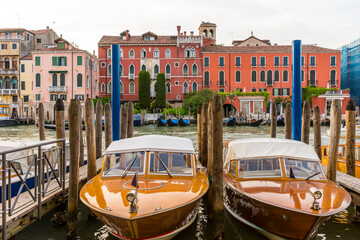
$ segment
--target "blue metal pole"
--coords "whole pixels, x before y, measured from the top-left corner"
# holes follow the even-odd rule
[[[111,54],[112,52],[112,66],[111,64],[112,70],[112,76],[111,87],[112,93],[111,97],[112,115],[112,139],[113,141],[120,140],[120,109],[121,105],[120,94],[120,46],[118,45],[112,45]]]
[[[292,136],[293,140],[301,141],[301,125],[302,109],[301,105],[302,105],[301,79],[301,40],[294,40],[292,47],[292,80]]]

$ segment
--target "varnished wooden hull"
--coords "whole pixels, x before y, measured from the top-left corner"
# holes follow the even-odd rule
[[[318,216],[306,214],[266,203],[250,197],[244,194],[240,191],[232,187],[227,183],[225,183],[224,203],[227,210],[237,219],[249,225],[266,236],[271,239],[310,239],[315,233],[320,224],[327,220],[330,216]]]

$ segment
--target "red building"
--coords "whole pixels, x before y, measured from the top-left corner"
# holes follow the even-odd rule
[[[98,44],[98,48],[100,63],[100,97],[111,96],[111,44],[120,44],[120,68],[121,74],[120,78],[121,96],[122,100],[127,101],[131,100],[138,101],[138,75],[141,70],[145,70],[149,71],[151,78],[151,97],[155,97],[155,87],[156,78],[158,73],[165,73],[166,79],[166,97],[169,102],[174,104],[182,102],[186,94],[191,91],[203,89],[202,78],[202,51],[204,44],[209,45],[215,43],[216,29],[216,25],[203,22],[199,28],[199,32],[204,32],[204,36],[196,35],[191,31],[189,35],[185,32],[181,32],[181,27],[177,26],[177,35],[159,36],[152,32],[147,32],[139,36],[132,36],[128,30],[123,32],[118,36],[103,36]]]

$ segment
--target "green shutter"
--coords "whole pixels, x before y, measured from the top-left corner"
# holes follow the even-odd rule
[[[59,48],[57,49],[63,50],[61,49],[65,49],[65,43],[63,42],[59,42],[57,47]]]
[[[35,57],[35,66],[40,66],[40,57]]]
[[[64,59],[65,67],[67,65],[66,58],[65,56]]]
[[[78,66],[82,66],[82,56],[77,56],[77,64]]]
[[[58,57],[52,57],[52,66],[57,66],[58,64]]]

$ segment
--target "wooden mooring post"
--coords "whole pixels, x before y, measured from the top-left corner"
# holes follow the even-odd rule
[[[276,138],[277,119],[277,115],[276,104],[274,101],[271,105],[271,122],[270,137],[272,138]]]
[[[292,114],[291,103],[287,103],[285,109],[285,139],[291,139],[292,137]]]
[[[355,154],[356,132],[356,115],[355,111],[356,109],[353,100],[349,100],[347,103],[346,110],[346,143],[345,148],[346,168],[346,172],[348,175],[355,176]]]
[[[111,107],[110,103],[106,103],[105,106],[105,115],[104,119],[105,123],[104,122],[105,126],[105,150],[111,144],[112,140],[112,127],[111,123],[112,119],[111,111]]]
[[[79,188],[78,190],[79,174],[79,169],[80,147],[80,134],[81,110],[80,101],[77,99],[71,99],[68,112],[69,120],[69,130],[70,152],[69,182],[68,199],[68,210],[67,215],[68,219],[67,224],[67,239],[77,239],[77,224],[78,202],[78,196]]]
[[[55,105],[55,115],[56,135],[56,139],[62,139],[66,138],[65,131],[65,109],[64,104],[62,99],[57,99]],[[61,163],[59,159],[58,163],[60,176],[60,183],[61,181],[63,191],[64,191],[65,185],[65,179],[63,178],[63,174],[65,170],[65,164]],[[62,149],[62,160],[65,161],[65,156],[66,156],[65,152],[66,148],[66,140],[65,143],[60,142],[56,144],[58,145],[57,146]],[[63,195],[63,204],[65,201],[65,192]]]
[[[309,102],[306,100],[305,100],[303,105],[302,120],[302,128],[301,141],[309,145],[310,127],[311,111]]]
[[[96,158],[100,158],[102,155],[102,121],[103,105],[101,100],[99,99],[96,104],[96,115],[95,130],[96,148]]]
[[[45,134],[45,130],[44,123],[45,125],[44,114],[44,108],[43,103],[39,103],[38,110],[38,121],[39,135],[39,139],[41,140],[45,140],[46,136]]]
[[[127,138],[131,138],[133,137],[134,121],[134,108],[133,103],[131,100],[128,104],[127,108],[128,112],[127,117],[128,117],[127,128]]]
[[[201,155],[201,159],[199,159],[201,163],[203,166],[207,166],[207,157],[208,159],[207,152],[207,133],[208,129],[207,127],[208,103],[204,103],[202,107],[201,116],[201,149],[200,147],[201,152],[200,157]]]
[[[96,175],[96,144],[95,137],[94,116],[94,107],[92,99],[88,98],[85,103],[85,125],[86,133],[87,155],[87,179],[88,181]]]
[[[82,110],[80,110],[80,120],[79,124],[80,140],[80,153],[79,166],[83,166],[84,164],[84,159],[85,161],[84,157],[85,159],[84,152],[85,148],[83,134],[83,120],[81,116],[82,114],[81,115]]]
[[[321,144],[321,121],[320,110],[319,106],[315,105],[314,107],[313,114],[313,123],[314,141],[314,148],[320,160],[322,159]]]
[[[213,170],[212,166],[213,162],[213,157],[212,153],[213,143],[213,113],[212,99],[211,99],[208,104],[207,115],[207,126],[206,133],[207,141],[206,145],[207,149],[206,148],[207,154],[206,153],[207,158],[206,160],[207,166],[207,173],[209,177],[211,180],[209,189],[207,193],[207,197],[208,201],[207,200],[208,208],[208,218],[212,220],[214,219],[214,204],[213,200],[214,194],[212,187],[213,175]]]
[[[327,178],[333,181],[336,181],[336,171],[338,155],[338,149],[340,137],[341,119],[342,112],[340,100],[336,99],[332,101],[331,107],[330,124],[330,132],[329,153],[327,173]]]
[[[127,108],[125,104],[123,104],[122,106],[121,104],[120,115],[120,120],[121,118],[120,125],[120,139],[125,139],[127,138],[128,122],[128,113]]]
[[[199,106],[197,110],[197,128],[198,144],[198,158],[200,162],[201,156],[201,110],[203,109]]]

